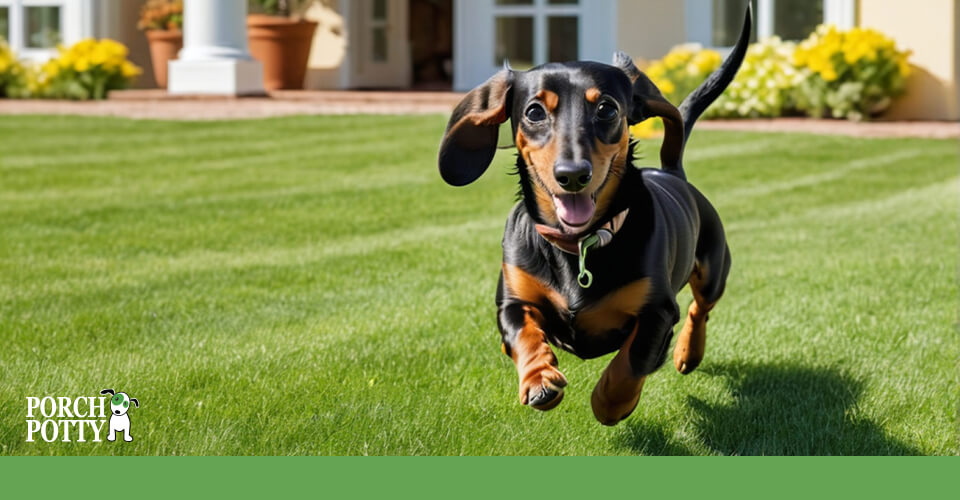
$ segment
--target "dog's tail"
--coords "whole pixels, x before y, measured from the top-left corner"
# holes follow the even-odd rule
[[[683,101],[679,107],[684,126],[684,145],[690,136],[694,123],[701,115],[721,94],[731,82],[741,65],[745,56],[748,47],[752,29],[752,8],[749,2],[746,12],[744,22],[738,41],[732,51],[718,69],[716,70],[693,91]]]

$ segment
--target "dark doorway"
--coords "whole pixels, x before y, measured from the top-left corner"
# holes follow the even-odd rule
[[[452,86],[452,33],[453,23],[452,0],[409,0],[409,32],[411,51],[413,88],[423,90],[450,90]]]

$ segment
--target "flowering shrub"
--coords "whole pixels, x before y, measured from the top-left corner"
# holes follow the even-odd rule
[[[833,117],[857,120],[878,114],[889,106],[892,98],[903,93],[906,78],[910,71],[907,61],[910,51],[901,51],[896,48],[894,41],[875,30],[863,28],[856,28],[842,33],[832,26],[820,25],[817,30],[799,45],[793,56],[793,63],[808,75],[797,88],[798,105],[812,116],[819,117],[829,112]]]
[[[4,40],[0,37],[0,97],[17,95],[18,90],[22,85],[25,71],[23,65],[19,63],[14,54]]]
[[[691,92],[713,71],[721,64],[722,58],[718,52],[709,49],[705,50],[698,44],[686,44],[675,47],[661,60],[654,61],[642,68],[647,75],[669,101],[677,105]],[[644,138],[659,135],[663,129],[662,122],[658,117],[635,125],[630,129],[634,137]]]
[[[911,52],[898,50],[893,41],[875,30],[860,27],[842,33],[834,27],[821,25],[809,38],[797,45],[774,37],[750,46],[740,70],[728,88],[706,112],[706,117],[776,117],[785,114],[804,112],[816,118],[829,114],[834,117],[859,120],[878,114],[888,107],[893,97],[902,94],[910,69],[907,59]],[[671,102],[678,104],[721,63],[719,54],[710,50],[701,50],[696,45],[680,45],[661,60],[647,65],[645,72]],[[632,126],[630,131],[636,138],[657,136],[663,128],[658,118]]]
[[[139,29],[144,31],[153,30],[181,30],[183,19],[183,4],[182,0],[148,0],[141,8],[140,19],[137,25]]]
[[[51,59],[42,66],[37,85],[38,94],[42,97],[77,99],[104,99],[110,90],[126,88],[133,78],[141,73],[141,69],[126,59],[127,49],[123,44],[109,39],[98,40],[92,39],[85,39],[68,48],[58,47],[59,56]]]
[[[43,96],[45,87],[42,72],[39,65],[35,64],[22,64],[17,76],[7,87],[6,92],[6,97],[23,99]]]
[[[662,60],[654,61],[642,69],[660,90],[668,100],[677,105],[691,92],[713,71],[721,64],[722,58],[718,52],[703,48],[698,44],[685,44],[674,47]]]
[[[771,37],[749,47],[742,65],[737,74],[727,89],[704,114],[707,118],[716,117],[730,118],[737,117],[777,117],[796,108],[794,88],[802,82],[803,74],[792,64],[795,44],[781,41],[778,37]]]

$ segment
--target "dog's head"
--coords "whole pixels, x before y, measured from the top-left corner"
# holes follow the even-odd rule
[[[111,389],[106,389],[100,392],[103,394],[111,394],[110,404],[111,406],[111,414],[117,416],[126,414],[128,412],[130,404],[133,403],[138,409],[139,405],[137,398],[130,398],[125,392],[115,392]]]
[[[522,190],[530,206],[535,206],[539,220],[569,234],[579,234],[603,218],[627,166],[630,140],[628,126],[654,116],[669,114],[679,121],[679,113],[625,54],[616,53],[613,65],[592,62],[550,63],[525,71],[503,70],[467,94],[454,110],[447,127],[439,153],[439,173],[448,184],[459,186],[473,182],[487,169],[495,154],[500,125],[510,119],[514,139],[520,158]]]

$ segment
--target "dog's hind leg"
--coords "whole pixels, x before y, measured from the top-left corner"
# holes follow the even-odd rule
[[[630,414],[635,408],[639,400],[646,377],[635,377],[632,372],[629,360],[630,348],[638,332],[639,323],[637,323],[624,345],[604,371],[595,387],[591,397],[591,406],[598,421],[605,425],[614,425]]]
[[[689,279],[689,283],[694,299],[689,308],[687,317],[678,337],[674,350],[674,366],[681,374],[689,374],[701,363],[705,352],[706,326],[709,314],[723,293],[730,266],[730,254],[719,218],[716,213],[701,195],[697,197],[702,221],[700,236],[697,247],[697,261]]]
[[[691,275],[689,282],[695,300],[690,304],[686,320],[678,336],[673,355],[675,368],[682,374],[687,374],[693,371],[702,360],[705,352],[706,332],[706,324],[709,312],[717,302],[705,299],[700,291],[703,284],[702,271],[705,266],[698,264]]]
[[[673,296],[665,296],[654,305],[644,310],[637,316],[632,332],[605,370],[595,387],[591,399],[591,406],[597,420],[604,425],[615,425],[632,413],[638,404],[646,377],[657,369],[663,364],[673,333],[673,327],[679,319],[679,311]]]

